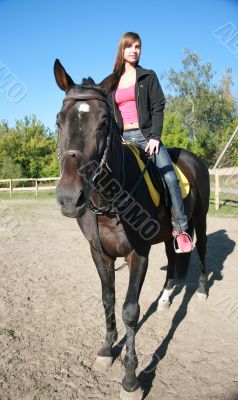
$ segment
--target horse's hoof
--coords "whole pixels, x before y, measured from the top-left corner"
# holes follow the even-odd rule
[[[158,304],[157,311],[163,311],[168,310],[171,304],[168,300],[168,302],[166,301],[167,302],[162,302]]]
[[[131,392],[125,391],[123,387],[121,389],[120,395],[120,399],[123,400],[142,400],[143,398],[143,390],[139,386],[135,391]]]
[[[204,293],[197,291],[196,293],[196,297],[199,302],[205,302],[207,299],[207,295],[208,294]]]
[[[101,372],[105,372],[111,366],[113,362],[113,357],[106,357],[98,356],[95,361],[93,365],[93,369]]]

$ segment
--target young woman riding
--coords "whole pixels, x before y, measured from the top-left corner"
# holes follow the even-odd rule
[[[131,32],[127,32],[121,38],[119,44],[113,73],[119,70],[117,87],[109,96],[113,105],[112,109],[116,120],[123,133],[123,138],[143,147],[150,157],[155,152],[154,160],[164,179],[170,194],[172,206],[171,212],[172,216],[173,235],[177,242],[178,251],[185,253],[192,251],[192,245],[191,240],[186,231],[188,228],[187,218],[184,212],[183,200],[178,180],[169,155],[161,140],[162,133],[165,102],[165,98],[156,73],[152,70],[145,69],[138,65],[141,52],[141,38],[137,33]]]

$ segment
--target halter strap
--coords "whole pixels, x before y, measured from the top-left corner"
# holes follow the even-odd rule
[[[81,153],[79,150],[73,149],[71,150],[66,150],[63,154],[62,158],[63,158],[68,155],[72,156],[73,157],[83,157],[82,151]]]
[[[108,214],[109,216],[111,210],[111,206],[101,207],[96,207],[93,203],[91,199],[89,199],[87,206],[93,212],[94,218],[94,225],[96,240],[96,247],[99,252],[101,258],[104,263],[104,251],[101,242],[99,234],[98,223],[98,215],[103,215]],[[96,178],[100,175],[104,166],[105,166],[109,169],[107,162],[107,155],[109,150],[112,134],[112,115],[110,112],[110,123],[109,132],[107,136],[105,148],[100,162],[94,174],[91,178],[91,184],[94,188]],[[80,101],[83,100],[94,100],[103,101],[107,106],[110,110],[110,106],[106,98],[99,93],[95,94],[84,93],[80,94],[75,95],[71,94],[67,94],[63,101],[64,103],[70,100]],[[70,156],[78,158],[84,158],[83,153],[76,149],[69,149],[62,153],[61,163],[66,156]]]
[[[63,102],[65,102],[69,100],[74,100],[78,101],[83,100],[94,100],[103,101],[110,108],[109,104],[106,98],[102,95],[99,93],[94,94],[86,93],[79,93],[74,95],[72,94],[66,94],[65,98],[64,98]],[[107,163],[107,155],[108,153],[111,140],[112,126],[112,115],[110,115],[110,124],[109,133],[107,137],[106,146],[99,165],[94,175],[91,179],[92,186],[94,184],[95,178],[99,176],[101,172],[104,165],[108,168]],[[65,151],[64,151],[61,157],[61,162],[63,161],[66,156],[70,156],[78,158],[84,158],[83,153],[76,149],[70,149]]]
[[[74,94],[76,95],[71,94],[67,94],[64,99],[63,102],[63,103],[69,100],[74,100],[78,101],[85,100],[97,100],[105,102],[109,107],[109,105],[108,101],[103,95],[97,94],[90,94],[83,93],[81,94]]]

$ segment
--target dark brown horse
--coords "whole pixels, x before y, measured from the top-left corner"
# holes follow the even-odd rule
[[[84,80],[82,84],[75,84],[57,59],[54,68],[55,76],[58,86],[66,93],[61,111],[57,114],[57,124],[59,132],[59,148],[61,164],[61,178],[57,190],[57,197],[63,215],[77,219],[79,225],[90,245],[91,253],[101,280],[102,296],[106,319],[106,334],[105,341],[98,354],[97,363],[108,366],[112,361],[112,347],[117,338],[116,320],[114,311],[115,301],[115,271],[114,264],[117,257],[126,257],[129,269],[129,283],[122,314],[126,329],[126,352],[124,363],[126,372],[122,384],[122,398],[142,398],[142,392],[135,373],[138,363],[135,348],[135,332],[140,312],[139,297],[147,269],[149,252],[152,244],[165,242],[168,263],[166,280],[160,304],[169,304],[169,296],[173,287],[173,281],[176,264],[178,276],[184,275],[186,270],[179,266],[181,259],[186,263],[190,255],[176,255],[173,246],[170,206],[167,200],[162,185],[160,206],[155,207],[138,164],[128,147],[123,144],[106,96],[114,86],[116,74],[112,75],[97,86],[91,79]],[[193,154],[183,149],[170,149],[171,158],[175,161],[186,176],[190,183],[190,192],[184,203],[189,222],[189,230],[191,235],[196,232],[196,245],[201,263],[201,272],[199,281],[198,292],[206,296],[206,276],[205,263],[206,241],[206,219],[209,203],[209,176],[207,168],[200,159]]]

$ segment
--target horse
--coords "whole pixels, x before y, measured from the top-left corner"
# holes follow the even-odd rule
[[[161,303],[169,304],[171,292],[174,286],[175,270],[180,277],[185,275],[186,271],[178,265],[189,259],[190,254],[176,254],[173,241],[171,219],[171,207],[164,185],[159,183],[160,203],[156,208],[144,179],[145,169],[148,173],[150,162],[145,161],[144,172],[139,168],[138,163],[129,147],[124,144],[108,100],[108,95],[115,86],[117,79],[117,71],[97,85],[92,78],[84,79],[81,84],[75,84],[58,59],[54,63],[54,75],[59,88],[65,92],[62,108],[57,115],[56,123],[58,130],[59,157],[61,168],[61,178],[56,190],[57,201],[64,216],[75,218],[90,246],[90,251],[101,281],[103,306],[105,311],[106,327],[105,342],[99,351],[95,364],[103,368],[108,368],[112,363],[112,347],[118,338],[115,314],[115,261],[117,257],[124,257],[128,265],[129,273],[129,280],[127,292],[122,311],[122,316],[126,329],[126,352],[124,360],[125,374],[122,382],[121,399],[142,399],[143,393],[135,371],[138,365],[135,344],[135,332],[140,313],[139,298],[148,265],[148,255],[153,244],[164,242],[168,261],[166,280],[164,286]],[[209,204],[209,174],[206,165],[194,154],[184,149],[174,148],[169,150],[171,158],[179,167],[189,181],[190,191],[184,202],[185,211],[189,222],[189,232],[192,237],[195,229],[196,237],[196,246],[200,260],[200,274],[197,292],[206,297],[206,269],[205,258],[207,237],[206,232],[206,220]],[[141,157],[148,160],[140,149]]]

